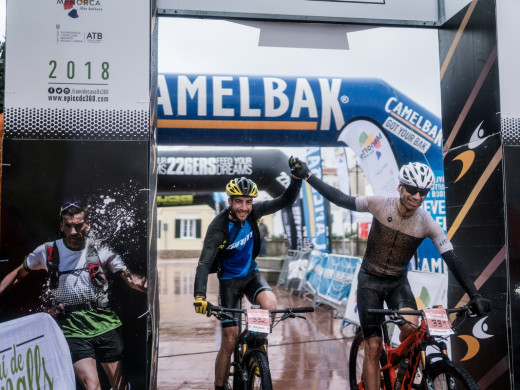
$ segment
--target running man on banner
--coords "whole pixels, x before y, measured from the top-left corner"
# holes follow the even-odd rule
[[[408,264],[421,242],[427,237],[431,239],[459,283],[470,298],[469,306],[480,316],[491,310],[491,301],[482,297],[477,290],[455,253],[452,245],[441,226],[420,206],[434,183],[434,174],[430,167],[417,161],[401,166],[399,173],[398,197],[375,196],[355,197],[347,195],[317,178],[308,168],[306,163],[292,156],[288,162],[294,178],[303,178],[328,200],[341,207],[360,212],[370,212],[373,216],[372,227],[368,237],[367,246],[358,276],[357,298],[360,322],[364,337],[368,340],[364,361],[363,374],[366,389],[379,389],[380,385],[379,359],[382,349],[381,316],[369,315],[366,309],[375,308],[383,308],[384,301],[390,309],[417,310],[416,302],[407,277]],[[400,341],[404,340],[413,331],[413,327],[407,324],[401,327]],[[407,319],[414,324],[419,320],[409,315]]]
[[[74,371],[77,379],[85,390],[97,390],[101,388],[97,368],[98,362],[104,370],[113,390],[130,390],[130,385],[124,377],[122,363],[123,343],[122,324],[116,313],[110,308],[108,278],[112,275],[120,277],[132,288],[144,293],[147,289],[146,280],[130,272],[119,256],[106,247],[97,245],[88,235],[91,225],[87,207],[76,201],[63,203],[59,212],[60,228],[63,238],[40,245],[31,253],[26,256],[22,264],[6,275],[0,283],[0,296],[8,289],[20,283],[31,271],[44,270],[48,272],[48,309],[52,312],[67,341],[71,354]]]

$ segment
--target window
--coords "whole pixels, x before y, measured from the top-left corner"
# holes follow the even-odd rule
[[[186,218],[182,219],[175,219],[175,238],[186,239],[196,239],[201,238],[201,220],[193,218]]]

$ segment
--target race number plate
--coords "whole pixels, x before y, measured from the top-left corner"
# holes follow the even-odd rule
[[[269,311],[260,309],[247,309],[247,330],[260,333],[266,333],[266,334],[270,333],[270,324]]]
[[[448,318],[446,311],[443,309],[436,308],[434,309],[424,309],[427,325],[431,335],[438,336],[448,336],[455,333],[452,329],[451,324]]]

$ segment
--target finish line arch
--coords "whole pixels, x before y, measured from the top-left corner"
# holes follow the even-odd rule
[[[358,155],[363,170],[376,194],[395,196],[396,192],[398,167],[411,161],[421,161],[431,166],[437,177],[436,187],[425,201],[433,217],[445,227],[444,186],[442,160],[442,126],[439,118],[382,80],[361,78],[289,77],[235,75],[214,75],[160,74],[158,78],[158,141],[161,147],[169,144],[212,145],[230,146],[239,144],[277,146],[330,146],[347,145]],[[287,156],[281,157],[274,151],[221,151],[167,152],[159,150],[158,191],[175,193],[180,189],[207,192],[211,184],[218,192],[223,184],[242,173],[251,174],[250,178],[270,188],[272,176],[288,185],[288,180],[279,179],[281,173],[288,177]],[[442,260],[431,242],[428,240],[421,245],[418,254],[420,269],[442,271]],[[314,207],[306,207],[301,211],[314,214]],[[296,237],[290,231],[286,223],[286,235]],[[276,197],[284,187],[277,184],[280,190],[274,191]],[[241,165],[238,160],[250,162],[248,166]],[[199,169],[204,175],[194,174],[194,169]],[[226,169],[232,169],[232,175],[226,175]],[[295,249],[296,242],[290,244]]]

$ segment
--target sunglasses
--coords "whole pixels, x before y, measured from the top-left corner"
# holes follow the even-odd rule
[[[61,206],[60,210],[60,214],[71,207],[75,207],[81,209],[82,207],[81,203],[79,201],[75,201],[73,202],[66,202]]]
[[[426,188],[423,188],[423,189],[413,186],[408,185],[403,183],[401,183],[401,184],[409,194],[413,196],[414,195],[417,193],[419,193],[421,197],[426,196],[428,193],[430,189]]]

